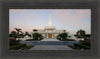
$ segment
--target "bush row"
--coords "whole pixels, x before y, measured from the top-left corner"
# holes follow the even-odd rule
[[[76,41],[73,39],[61,39],[63,40],[59,39],[57,40],[64,41]]]
[[[10,49],[15,49],[15,50],[25,47],[27,45],[25,43],[21,43],[21,44],[10,46]]]
[[[41,40],[33,39],[27,39],[24,41],[39,41]]]
[[[80,48],[78,49],[83,49],[81,48],[86,49],[90,49],[90,47],[89,46],[78,43],[74,43],[74,45],[75,49]]]
[[[34,46],[26,45],[25,43],[21,43],[21,44],[10,46],[11,51],[12,50],[16,50],[20,49],[25,50],[29,49]]]
[[[20,41],[21,40],[10,40],[9,43],[10,46],[14,45],[18,45]]]

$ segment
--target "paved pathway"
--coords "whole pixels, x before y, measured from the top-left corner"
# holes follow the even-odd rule
[[[36,46],[28,50],[71,50],[73,49],[67,46],[68,45],[73,45],[73,43],[79,43],[79,41],[22,41],[19,43],[26,43],[28,45],[34,45]]]
[[[28,45],[73,45],[75,43],[79,43],[79,41],[22,41],[19,43],[26,43]]]
[[[34,45],[36,46],[28,50],[74,50],[66,45]]]
[[[56,39],[52,39],[48,38],[47,40],[46,38],[40,41],[60,41]]]

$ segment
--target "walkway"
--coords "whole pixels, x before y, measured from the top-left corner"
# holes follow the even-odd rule
[[[78,41],[20,41],[20,43],[26,43],[28,45],[73,45],[75,43],[81,43]]]
[[[60,41],[56,39],[47,38],[49,39],[44,39],[40,41]]]
[[[28,50],[74,50],[66,45],[34,45],[36,46]]]
[[[66,45],[73,45],[75,43],[79,43],[79,41],[22,41],[19,43],[26,43],[28,45],[34,45],[36,46],[28,50],[74,50]]]

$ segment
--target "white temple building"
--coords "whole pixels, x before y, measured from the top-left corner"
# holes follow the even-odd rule
[[[44,38],[56,38],[56,37],[58,34],[66,32],[66,30],[60,29],[56,29],[56,27],[52,25],[51,18],[51,14],[49,14],[49,21],[47,27],[46,25],[44,29],[35,29],[38,30],[30,33],[38,33],[42,34]]]

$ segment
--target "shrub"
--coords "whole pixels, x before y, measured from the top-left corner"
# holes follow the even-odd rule
[[[64,39],[60,40],[62,39],[60,38],[57,39],[61,41],[76,41],[73,39]]]
[[[21,48],[17,45],[13,45],[15,46],[10,46],[11,51],[13,49],[18,50],[16,49],[20,49]]]
[[[68,35],[68,33],[62,33],[56,36],[58,38],[56,39],[63,40],[67,39]]]
[[[35,46],[33,46],[28,45],[22,49],[27,50],[33,47]]]
[[[24,41],[33,41],[33,39],[27,39]]]
[[[9,40],[9,44],[10,46],[14,45],[18,45],[20,41],[21,40]]]
[[[39,41],[41,40],[33,39],[27,39],[24,41]]]
[[[22,47],[26,47],[26,44],[24,43],[20,43],[19,46]]]
[[[20,43],[19,44],[20,40],[10,40],[9,42],[10,46],[9,49],[13,50],[24,49],[22,50],[27,49],[28,49],[34,46],[27,45],[24,43]]]
[[[84,41],[80,41],[82,45],[83,44],[84,45],[91,46],[91,40],[89,39],[84,39]]]
[[[68,45],[68,47],[74,48],[74,46],[72,45]]]
[[[76,41],[73,39],[64,39],[61,41]]]
[[[77,48],[82,49],[80,48],[86,49],[90,49],[90,47],[79,43],[74,43],[74,46],[77,50]]]
[[[21,44],[10,46],[10,49],[15,49],[16,50],[27,46],[26,45],[25,43],[21,43]]]
[[[43,38],[44,37],[40,34],[38,33],[34,33],[32,34],[35,41],[36,40],[42,40]]]

